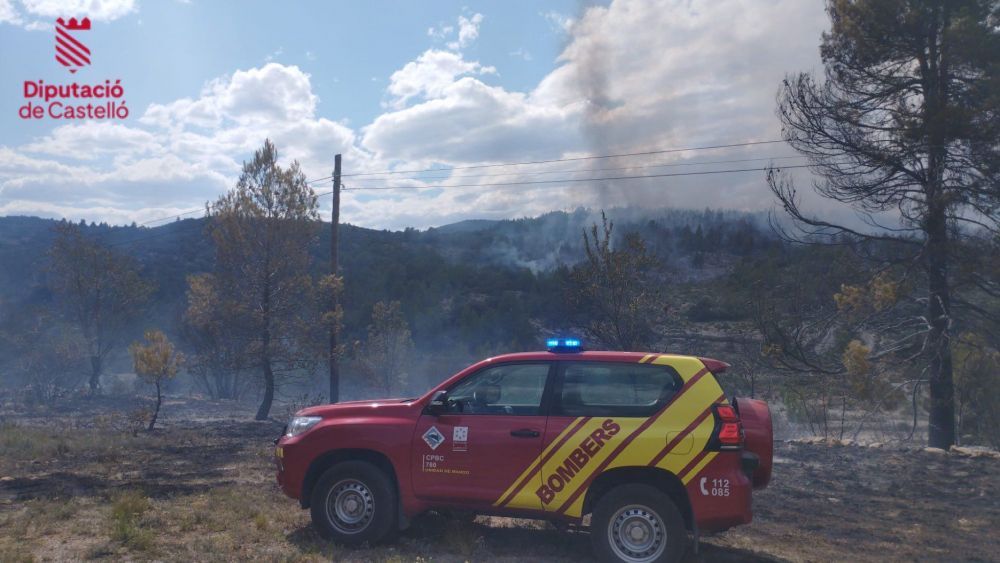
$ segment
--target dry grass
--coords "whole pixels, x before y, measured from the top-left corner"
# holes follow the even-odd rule
[[[280,430],[280,423],[237,420],[173,419],[156,432],[133,437],[127,429],[95,425],[93,412],[82,418],[31,420],[0,425],[0,562],[57,561],[227,561],[242,560],[295,562],[344,561],[578,561],[591,559],[587,533],[557,531],[544,522],[488,517],[450,519],[432,513],[421,517],[393,543],[354,550],[322,541],[310,526],[308,512],[280,493],[274,481],[271,440]],[[772,487],[755,496],[756,523],[706,540],[702,558],[707,561],[891,560],[920,559],[956,560],[979,557],[1000,545],[991,524],[1000,518],[1000,509],[990,498],[1000,471],[995,461],[907,452],[781,444]]]
[[[128,491],[117,496],[112,502],[110,514],[110,521],[111,527],[110,538],[133,550],[142,551],[148,550],[152,547],[155,535],[150,522],[144,522],[143,517],[150,508],[150,501],[143,493],[135,491]]]

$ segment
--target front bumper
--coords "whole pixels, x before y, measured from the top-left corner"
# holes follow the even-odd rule
[[[296,444],[288,442],[288,438],[282,437],[275,446],[273,458],[276,470],[276,480],[283,493],[288,497],[300,500],[305,470],[296,463]]]

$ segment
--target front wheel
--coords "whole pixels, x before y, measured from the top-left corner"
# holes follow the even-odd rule
[[[673,501],[658,489],[646,485],[635,484],[616,487],[600,498],[593,512],[590,528],[591,541],[596,555],[603,561],[637,563],[675,563],[681,560],[687,544],[687,535],[681,515]]]
[[[387,539],[395,529],[397,505],[395,489],[389,477],[379,468],[369,463],[360,461],[347,461],[336,464],[323,474],[312,491],[310,508],[313,524],[323,537],[342,544],[355,545],[367,542],[374,543]]]

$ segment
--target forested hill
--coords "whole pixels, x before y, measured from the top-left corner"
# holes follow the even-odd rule
[[[417,341],[430,345],[454,344],[456,340],[469,347],[521,347],[535,344],[538,323],[554,329],[567,322],[562,294],[567,268],[584,258],[582,231],[601,219],[599,212],[581,209],[573,212],[552,212],[536,218],[509,220],[472,220],[426,230],[381,231],[345,225],[341,228],[342,273],[345,277],[345,327],[355,336],[362,334],[373,304],[380,300],[400,300]],[[615,223],[616,236],[637,231],[676,281],[716,277],[741,256],[751,255],[778,244],[762,216],[725,211],[613,209],[607,214]],[[214,251],[201,219],[186,219],[155,227],[83,225],[83,232],[138,260],[142,275],[156,283],[157,288],[146,320],[175,333],[185,307],[186,275],[212,270]],[[47,255],[56,221],[31,217],[0,217],[0,304],[8,311],[47,305],[52,300],[46,280]],[[313,250],[317,274],[324,270],[328,256],[329,228],[326,224]]]

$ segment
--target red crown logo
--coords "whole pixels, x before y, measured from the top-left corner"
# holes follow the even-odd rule
[[[69,69],[70,73],[75,73],[79,68],[90,64],[91,51],[70,32],[90,31],[91,25],[89,18],[85,17],[78,21],[76,18],[70,18],[68,22],[61,18],[57,19],[55,41],[55,57],[58,62]]]
[[[57,24],[64,26],[68,30],[91,30],[91,23],[89,18],[85,17],[78,22],[76,18],[70,18],[67,24],[62,18],[57,19]]]

